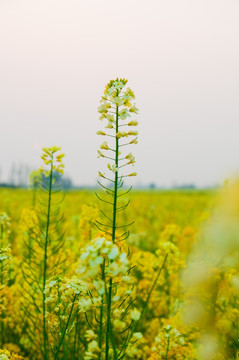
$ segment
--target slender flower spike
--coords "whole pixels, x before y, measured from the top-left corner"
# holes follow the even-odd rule
[[[132,104],[135,98],[133,91],[129,88],[124,88],[128,81],[125,79],[118,79],[112,80],[106,85],[104,95],[101,99],[101,105],[97,108],[100,115],[100,120],[106,121],[105,127],[104,131],[98,131],[97,135],[108,136],[115,138],[115,146],[108,145],[108,142],[103,142],[100,146],[100,150],[109,150],[115,153],[112,155],[107,156],[102,152],[98,150],[98,157],[111,159],[115,164],[109,163],[107,167],[110,171],[117,172],[119,176],[124,174],[119,174],[119,170],[126,165],[132,165],[135,163],[135,159],[132,154],[130,158],[126,156],[127,152],[122,159],[119,159],[120,151],[122,146],[138,143],[137,137],[127,143],[126,138],[130,136],[137,136],[139,131],[127,130],[127,127],[137,126],[139,121],[131,120],[127,124],[123,121],[132,115],[132,113],[138,113],[138,108]],[[129,175],[132,176],[136,176],[136,172]],[[121,126],[124,126],[124,131],[121,131]],[[127,162],[123,162],[124,158]]]
[[[130,339],[125,338],[122,334],[122,344],[121,349],[117,349],[116,335],[120,332],[124,332],[130,322],[139,320],[141,314],[136,308],[131,311],[128,311],[132,304],[131,291],[131,280],[129,276],[129,271],[127,254],[122,252],[122,248],[118,247],[118,243],[126,239],[128,231],[121,233],[118,229],[129,226],[131,224],[120,224],[118,217],[118,211],[126,209],[125,201],[121,201],[122,197],[127,194],[130,190],[118,193],[123,186],[123,178],[137,176],[136,172],[123,172],[125,167],[134,165],[135,159],[132,153],[125,152],[128,145],[137,143],[137,137],[132,140],[128,140],[129,136],[137,136],[139,132],[130,130],[130,126],[137,126],[138,121],[124,121],[131,117],[131,113],[137,113],[138,109],[132,104],[135,98],[134,93],[128,88],[124,88],[128,80],[118,79],[112,80],[105,87],[104,95],[101,99],[101,104],[98,109],[100,116],[100,120],[104,120],[104,131],[98,131],[96,134],[110,136],[109,143],[105,142],[102,143],[98,152],[99,157],[107,159],[106,169],[107,173],[98,172],[99,177],[110,183],[111,187],[104,186],[100,181],[99,183],[107,195],[96,195],[99,199],[110,207],[107,215],[102,211],[105,218],[103,223],[96,221],[96,225],[99,230],[106,234],[105,239],[101,239],[100,243],[105,240],[105,247],[100,255],[97,247],[97,254],[91,259],[89,272],[94,278],[98,274],[97,281],[102,281],[104,292],[98,294],[102,297],[98,302],[101,307],[101,311],[98,322],[99,324],[99,348],[104,349],[104,360],[117,359],[124,359]],[[97,356],[98,348],[98,344],[94,336],[89,333],[90,342],[85,360],[89,360],[94,358],[103,360],[103,358]],[[121,296],[117,293],[117,287],[115,277],[119,277],[119,284],[123,282],[126,288]],[[120,300],[126,307],[119,310],[119,318],[115,317],[117,307],[112,305]],[[87,268],[83,266],[81,272],[85,273]],[[109,150],[106,156],[104,150]],[[102,271],[98,271],[100,265]],[[122,302],[122,296],[126,296]],[[98,284],[93,283],[94,287]]]
[[[124,88],[128,81],[125,79],[118,79],[113,80],[108,83],[105,88],[104,95],[101,99],[101,105],[97,108],[100,115],[100,120],[107,121],[104,127],[104,131],[99,130],[96,134],[104,136],[110,136],[111,138],[115,138],[115,146],[113,146],[111,141],[109,146],[107,142],[103,142],[100,146],[100,150],[98,150],[98,157],[104,158],[105,157],[113,161],[113,163],[108,163],[107,168],[120,176],[125,175],[120,173],[121,168],[128,165],[134,165],[135,159],[131,153],[127,155],[127,152],[120,160],[119,158],[121,146],[123,146],[122,151],[125,145],[136,144],[138,143],[137,137],[127,143],[126,139],[130,136],[138,136],[138,130],[130,130],[130,127],[138,125],[138,121],[132,120],[127,123],[123,121],[132,115],[132,113],[138,113],[138,108],[132,104],[135,98],[133,91],[129,88]],[[108,150],[114,153],[111,155],[106,156],[101,150]],[[125,176],[136,176],[136,172],[131,174]],[[121,131],[121,126],[124,126],[123,131]],[[127,126],[129,130],[127,132]]]

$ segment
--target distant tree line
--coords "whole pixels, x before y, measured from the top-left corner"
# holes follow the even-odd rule
[[[25,188],[29,187],[30,183],[29,182],[29,176],[32,170],[31,166],[21,164],[17,165],[13,163],[10,169],[7,179],[7,181],[2,181],[2,172],[0,167],[0,187],[21,188]],[[65,189],[69,189],[73,188],[72,180],[69,177],[63,176],[59,179],[60,184],[61,182],[61,187]]]

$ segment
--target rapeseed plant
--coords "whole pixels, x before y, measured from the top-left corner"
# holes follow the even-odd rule
[[[100,119],[106,121],[105,131],[98,131],[97,134],[108,138],[110,140],[102,143],[98,152],[99,157],[107,159],[107,175],[99,171],[99,177],[113,185],[111,186],[99,182],[106,196],[96,194],[100,200],[111,207],[111,212],[100,210],[106,221],[103,222],[96,220],[96,225],[100,232],[100,236],[94,239],[82,251],[78,270],[79,278],[87,284],[89,296],[79,301],[80,311],[86,313],[93,310],[98,318],[95,324],[96,329],[90,335],[87,331],[87,350],[85,354],[85,359],[97,358],[102,359],[122,359],[125,355],[131,339],[132,324],[140,319],[140,313],[136,308],[129,310],[134,301],[132,297],[131,267],[127,253],[127,247],[122,243],[128,236],[127,224],[118,224],[118,212],[125,210],[129,202],[119,204],[119,200],[131,190],[121,191],[126,177],[137,176],[136,172],[121,172],[125,168],[135,164],[135,159],[131,152],[125,154],[126,146],[137,143],[137,132],[128,128],[137,125],[137,121],[127,121],[131,114],[137,114],[138,110],[132,102],[136,97],[130,88],[125,88],[128,80],[122,79],[117,79],[111,81],[107,84],[98,109]]]
[[[35,210],[27,209],[22,213],[21,227],[23,234],[23,240],[25,247],[23,254],[23,278],[20,282],[22,287],[20,291],[22,297],[21,306],[21,310],[23,321],[25,328],[25,335],[29,340],[32,347],[29,351],[35,350],[38,358],[39,355],[45,360],[51,359],[50,353],[57,348],[56,340],[51,332],[48,319],[47,290],[47,285],[52,277],[63,274],[65,270],[64,267],[65,256],[62,250],[64,243],[63,233],[61,229],[61,223],[62,217],[60,213],[61,194],[58,182],[58,175],[63,173],[64,164],[62,163],[63,153],[58,154],[60,148],[54,146],[50,148],[44,148],[42,158],[44,165],[40,168],[41,180],[39,190],[39,204],[37,204]],[[42,339],[42,343],[39,348],[38,339],[35,338],[34,333]],[[62,342],[65,339],[57,339]],[[25,318],[23,314],[28,315]],[[40,178],[38,171],[38,179]],[[23,340],[26,345],[26,340]]]
[[[129,127],[138,125],[138,120],[128,121],[132,114],[138,114],[138,109],[132,103],[136,97],[130,88],[125,88],[128,80],[118,79],[110,81],[106,86],[104,93],[101,99],[101,104],[98,109],[101,120],[106,120],[105,131],[99,131],[98,135],[105,136],[113,140],[111,145],[105,142],[99,148],[105,152],[98,151],[99,157],[105,158],[109,161],[107,165],[109,172],[107,176],[99,172],[99,176],[107,180],[112,183],[113,188],[111,188],[99,183],[112,200],[109,201],[98,196],[101,201],[106,202],[112,206],[112,215],[103,214],[107,220],[107,224],[103,223],[97,221],[97,226],[101,231],[105,232],[106,236],[111,237],[112,250],[108,253],[108,257],[102,261],[102,281],[105,282],[105,298],[106,310],[104,307],[104,298],[102,301],[100,323],[99,348],[103,351],[103,339],[105,342],[105,360],[108,360],[110,355],[110,349],[113,353],[113,357],[115,360],[123,356],[129,343],[128,338],[131,331],[133,321],[138,321],[141,315],[133,316],[134,312],[130,313],[131,321],[129,325],[124,319],[129,311],[132,300],[126,308],[122,308],[121,314],[121,320],[113,318],[114,309],[126,303],[126,299],[130,298],[131,290],[127,290],[121,296],[117,295],[119,285],[117,283],[116,276],[119,276],[119,281],[128,282],[130,287],[130,266],[125,252],[121,252],[118,244],[128,237],[128,231],[119,234],[118,232],[121,228],[125,229],[130,224],[124,225],[119,225],[117,221],[117,213],[126,209],[129,203],[121,205],[118,204],[119,197],[123,196],[131,190],[119,194],[119,189],[123,187],[123,179],[127,177],[136,176],[137,172],[125,173],[121,170],[135,163],[135,159],[131,152],[126,154],[123,150],[129,145],[137,143],[137,138],[138,132],[129,130]],[[121,338],[126,333],[126,339],[117,344],[116,333],[121,332]],[[104,310],[106,311],[106,327],[103,331],[103,314]],[[133,137],[130,141],[126,139]],[[117,261],[118,256],[120,263]],[[110,155],[106,154],[107,151]]]
[[[8,300],[8,274],[9,266],[12,260],[11,249],[8,243],[8,240],[10,232],[10,219],[6,213],[0,213],[0,346],[3,347],[5,340],[5,325],[4,327],[5,322]]]

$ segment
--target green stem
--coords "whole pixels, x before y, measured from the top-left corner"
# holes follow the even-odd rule
[[[74,340],[73,353],[74,359],[77,357],[76,352],[77,337],[78,333],[78,313],[76,316],[75,332]]]
[[[1,348],[3,348],[4,342],[4,325],[3,318],[1,315],[1,344],[0,342]],[[1,261],[1,285],[3,285],[3,261]],[[1,225],[1,248],[3,248],[3,225]]]
[[[117,171],[115,171],[114,190],[113,215],[112,234],[112,240],[113,244],[115,241],[116,223],[116,216],[117,200],[118,182],[118,166],[119,140],[116,135],[116,137],[115,140],[116,140],[116,144],[115,161],[115,166]],[[118,133],[118,107],[117,105],[116,112],[116,134]],[[118,95],[118,90],[117,92],[117,97]]]
[[[157,283],[163,269],[167,259],[168,255],[167,253],[164,258],[163,263],[160,268],[157,275],[151,288],[149,292],[146,300],[143,307],[141,314],[141,319],[144,316],[147,310],[147,308],[150,298],[155,287]]]
[[[50,173],[49,186],[48,207],[47,216],[46,233],[45,237],[44,256],[43,279],[43,329],[43,333],[44,347],[43,356],[44,360],[48,360],[47,347],[47,338],[46,321],[45,317],[46,313],[45,296],[46,277],[47,273],[47,257],[48,245],[49,231],[50,221],[51,201],[52,188],[53,172],[53,155],[52,157],[51,169]]]
[[[1,241],[1,245],[0,248],[3,248],[3,225],[1,225],[1,239],[0,237]],[[3,261],[1,261],[1,285],[3,285]]]
[[[170,336],[168,336],[167,345],[166,353],[165,360],[169,359],[168,358],[169,346],[170,340]]]
[[[59,316],[59,320],[60,334],[64,333],[63,332],[62,317],[63,314],[64,316],[65,312],[63,312],[65,311],[61,312],[61,308],[60,308],[58,316]],[[61,296],[59,291],[59,287],[58,289],[58,304],[61,304]],[[65,345],[63,341],[63,347],[64,359],[66,358],[66,354]]]
[[[107,320],[106,337],[106,341],[105,360],[109,360],[109,353],[110,339],[112,340],[111,341],[114,353],[114,360],[118,359],[117,358],[117,353],[113,339],[114,334],[113,333],[111,327],[112,327],[111,322],[111,311],[112,293],[112,289],[113,281],[111,277],[109,283],[109,288],[107,302]],[[115,168],[116,166],[114,185],[114,194],[113,209],[112,232],[112,242],[115,243],[116,223],[116,216],[117,202],[118,180],[118,168],[119,146],[119,141],[116,135],[115,139]],[[117,136],[118,130],[119,110],[117,105],[116,107],[116,134]],[[119,91],[117,89],[117,97],[118,95]]]
[[[101,351],[102,347],[103,333],[103,325],[104,307],[104,298],[102,295],[102,301],[100,309],[100,321],[99,330],[99,334],[98,338],[100,351],[98,356],[98,360],[101,360]],[[102,266],[102,273],[101,277],[103,282],[105,282],[105,259]]]
[[[60,348],[64,340],[67,330],[69,326],[70,321],[72,314],[75,302],[77,295],[76,293],[74,296],[74,297],[70,311],[70,313],[63,333],[59,344],[55,355],[54,360],[57,360],[58,354],[60,350]]]

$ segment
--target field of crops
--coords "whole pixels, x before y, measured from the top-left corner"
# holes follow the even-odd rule
[[[129,120],[130,115],[138,114],[138,110],[133,102],[134,94],[128,87],[125,91],[126,80],[118,79],[107,84],[98,111],[105,127],[97,134],[106,138],[98,152],[99,157],[108,162],[104,169],[99,172],[99,188],[95,191],[63,191],[61,182],[64,166],[64,155],[58,147],[43,148],[41,169],[31,174],[31,186],[27,189],[0,189],[0,359],[63,360],[120,360],[125,359],[166,360],[197,360],[229,360],[237,358],[239,346],[239,265],[239,221],[239,184],[225,184],[222,190],[160,191],[131,191],[124,182],[137,175],[135,171],[129,170],[135,162],[134,156],[126,149],[137,144],[137,130],[130,130],[138,124],[137,120]]]
[[[130,236],[124,242],[117,244],[118,251],[104,240],[106,236],[94,226],[94,219],[101,219],[98,202],[94,192],[84,191],[67,192],[60,206],[60,215],[64,216],[51,241],[60,241],[64,233],[64,241],[58,251],[49,250],[46,286],[46,322],[49,359],[54,358],[55,350],[60,343],[65,329],[67,330],[60,349],[59,358],[76,359],[86,358],[91,359],[98,358],[99,350],[100,313],[104,309],[103,319],[106,309],[101,304],[104,293],[104,285],[100,279],[101,255],[104,259],[108,252],[114,260],[110,272],[115,284],[112,301],[112,319],[116,348],[128,357],[138,359],[174,359],[192,359],[197,358],[193,345],[197,332],[182,325],[180,318],[180,305],[184,297],[179,278],[181,270],[185,267],[188,255],[197,238],[200,228],[209,216],[215,196],[209,192],[170,192],[144,191],[131,193],[131,203],[125,214],[118,217],[121,224],[135,220],[130,229]],[[19,353],[31,359],[40,359],[44,344],[42,296],[43,250],[38,242],[37,209],[32,208],[33,190],[10,190],[2,189],[0,193],[1,215],[1,265],[4,270],[1,277],[1,346],[12,352]],[[119,253],[128,255],[128,262],[124,258],[120,259]],[[104,348],[105,339],[101,339]],[[105,319],[102,326],[105,327]]]

